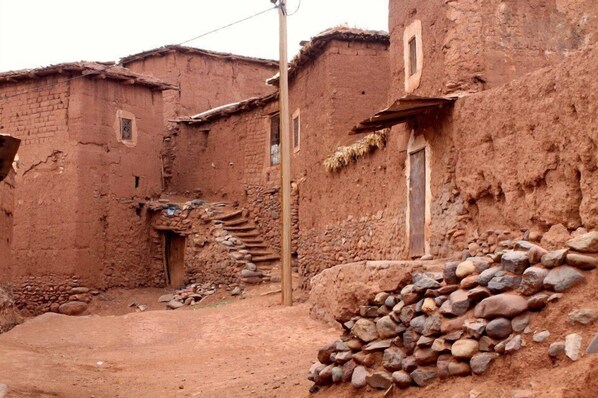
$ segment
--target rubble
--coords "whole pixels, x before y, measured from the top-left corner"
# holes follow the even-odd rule
[[[158,302],[166,303],[166,309],[170,309],[175,310],[182,307],[196,305],[208,296],[212,295],[216,292],[217,288],[215,285],[207,283],[202,285],[198,284],[192,284],[182,289],[178,290],[173,294],[167,294],[159,297]]]
[[[426,386],[438,378],[459,377],[484,374],[501,355],[515,355],[527,345],[521,333],[532,334],[531,323],[534,312],[540,311],[559,299],[565,291],[585,281],[584,272],[593,268],[564,265],[569,248],[550,252],[537,245],[523,240],[503,243],[512,249],[500,256],[468,257],[459,263],[447,262],[442,273],[418,272],[395,289],[372,294],[368,304],[363,306],[346,324],[345,332],[340,340],[324,347],[320,352],[318,366],[309,370],[319,388],[333,383],[331,377],[318,377],[318,373],[350,360],[360,365],[349,368],[343,378],[358,388],[368,385],[374,388],[385,389],[392,387]],[[565,356],[575,362],[580,356],[582,340],[580,335],[571,332],[561,341],[553,342],[548,349],[548,354],[554,361]],[[570,322],[585,325],[594,322],[597,316],[593,309],[578,309],[569,314]],[[584,250],[592,246],[594,233],[577,236],[569,246],[579,249],[584,241]],[[533,342],[544,343],[550,336],[550,331],[544,330],[533,335]],[[594,341],[588,348],[588,352],[598,351]],[[594,258],[593,254],[585,252],[584,256]]]

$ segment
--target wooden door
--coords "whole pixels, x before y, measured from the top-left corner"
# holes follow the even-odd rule
[[[165,248],[166,270],[169,284],[171,287],[178,288],[185,285],[186,279],[184,263],[184,255],[186,238],[182,236],[174,233],[167,232],[165,235]]]
[[[420,150],[410,154],[409,198],[410,220],[409,225],[410,229],[409,244],[411,258],[418,257],[425,255],[425,208],[426,180],[425,149]]]

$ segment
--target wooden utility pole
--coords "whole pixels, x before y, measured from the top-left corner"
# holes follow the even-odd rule
[[[291,160],[292,156],[291,147],[290,123],[288,82],[287,27],[287,19],[286,0],[278,0],[279,22],[279,66],[280,70],[279,89],[279,99],[281,146],[281,215],[282,219],[281,242],[281,262],[282,304],[286,306],[291,306],[293,301],[292,296],[291,224]]]

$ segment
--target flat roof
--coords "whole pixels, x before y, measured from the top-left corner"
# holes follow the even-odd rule
[[[126,66],[126,65],[134,62],[143,60],[150,57],[161,57],[168,54],[177,52],[186,54],[212,57],[229,61],[241,61],[260,64],[264,66],[273,67],[273,68],[278,66],[278,61],[276,60],[245,56],[229,53],[213,51],[179,45],[167,45],[165,46],[149,50],[121,58],[119,64]]]
[[[63,63],[35,69],[30,69],[11,71],[0,73],[0,85],[12,84],[21,81],[41,78],[53,75],[79,75],[102,79],[106,79],[120,82],[124,84],[144,86],[156,90],[166,90],[170,89],[179,90],[178,86],[163,81],[152,76],[145,75],[134,72],[121,66],[116,65],[112,62],[95,62],[79,61],[81,62]]]

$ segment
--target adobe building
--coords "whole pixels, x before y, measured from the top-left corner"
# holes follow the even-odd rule
[[[563,241],[570,232],[580,227],[595,228],[598,221],[595,202],[597,128],[593,106],[595,102],[596,44],[598,37],[598,4],[589,1],[575,2],[505,1],[471,2],[438,1],[424,2],[391,0],[389,21],[391,32],[391,106],[362,122],[352,132],[361,134],[393,126],[386,147],[397,147],[400,154],[387,167],[394,167],[399,203],[381,199],[391,207],[400,205],[406,217],[395,226],[399,232],[397,242],[409,258],[427,255],[444,257],[462,253],[466,256],[493,252],[498,241],[521,235],[523,229],[528,237],[550,247],[555,239]],[[386,178],[371,183],[381,184]]]
[[[169,45],[125,57],[120,60],[121,65],[134,72],[154,76],[159,79],[179,86],[181,90],[164,93],[164,117],[166,122],[180,116],[185,116],[251,97],[265,95],[271,93],[275,90],[264,84],[265,80],[273,75],[279,69],[277,61],[206,50],[178,45]]]
[[[374,255],[383,249],[371,244],[375,217],[380,207],[375,204],[377,197],[370,192],[359,192],[360,180],[366,175],[351,176],[346,183],[330,180],[322,161],[334,153],[337,147],[355,141],[346,133],[360,120],[388,102],[388,37],[386,33],[343,28],[334,28],[315,37],[303,46],[299,53],[290,63],[290,104],[293,135],[293,193],[294,255],[303,275],[311,275],[322,269],[360,255]],[[280,170],[278,98],[276,94],[252,98],[181,119],[172,187],[179,192],[192,191],[199,188],[207,200],[238,201],[240,207],[246,208],[259,229],[261,237],[276,254],[279,250],[280,218],[279,185]],[[373,210],[368,210],[368,221],[357,228],[352,218],[347,229],[336,224],[344,222],[351,213],[358,219],[365,216],[360,209],[371,204]],[[367,170],[376,174],[383,165],[382,161]],[[365,243],[358,254],[356,244],[362,238]]]
[[[125,57],[120,60],[121,65],[135,72],[149,75],[178,86],[181,90],[164,92],[164,129],[170,133],[164,140],[164,151],[162,155],[163,173],[167,188],[171,188],[171,176],[173,172],[173,154],[176,150],[172,141],[177,133],[172,121],[180,116],[185,116],[251,97],[269,94],[276,90],[264,84],[265,80],[273,75],[279,69],[277,61],[206,50],[178,45],[169,45]]]
[[[157,284],[164,278],[162,269],[148,269],[149,227],[143,200],[159,195],[162,189],[160,154],[163,133],[162,114],[163,109],[162,90],[178,88],[151,77],[140,75],[114,65],[82,62],[0,74],[0,131],[10,133],[21,141],[19,165],[15,178],[16,184],[14,214],[13,265],[2,266],[1,282],[10,282],[18,303],[33,313],[46,311],[70,300],[72,287],[103,288],[121,286],[131,287]]]

